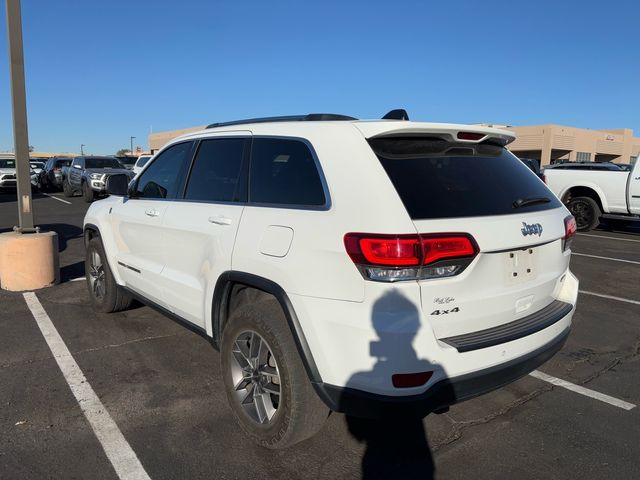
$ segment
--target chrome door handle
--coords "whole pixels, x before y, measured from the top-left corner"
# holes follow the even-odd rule
[[[227,217],[221,216],[212,217],[214,216],[208,218],[208,222],[220,225],[231,225],[232,221],[232,219]]]
[[[156,217],[160,215],[160,214],[161,213],[154,209],[149,209],[145,211],[145,213],[146,215],[152,217]]]

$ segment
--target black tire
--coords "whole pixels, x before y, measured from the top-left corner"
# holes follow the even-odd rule
[[[66,197],[73,197],[74,195],[73,189],[71,187],[67,181],[63,181],[63,195]]]
[[[83,182],[82,185],[82,192],[83,198],[85,202],[90,203],[94,201],[95,199],[95,195],[94,191],[90,188],[87,182]]]
[[[115,312],[127,309],[130,306],[133,299],[125,290],[116,283],[108,264],[102,243],[100,237],[94,237],[89,242],[86,249],[85,268],[86,281],[92,303],[95,309],[100,312],[107,313]],[[102,280],[104,288],[102,289],[96,287],[96,282],[99,278]],[[96,265],[94,255],[98,256],[100,260],[101,268]]]
[[[38,178],[37,187],[40,192],[46,192],[46,186],[43,181],[42,177],[40,177]]]
[[[578,231],[588,231],[596,228],[599,224],[599,220],[602,213],[596,201],[589,197],[576,197],[571,199],[567,205],[567,207],[575,218]]]
[[[329,414],[329,410],[317,396],[309,380],[282,310],[278,302],[271,296],[251,303],[245,303],[234,310],[222,334],[221,351],[221,369],[229,404],[238,423],[243,430],[260,445],[272,449],[281,449],[291,446],[312,436],[319,431]],[[232,368],[237,374],[240,362],[234,367],[238,352],[237,339],[247,332],[255,332],[266,342],[267,350],[275,361],[279,382],[279,392],[275,414],[263,424],[252,418],[246,404],[244,408],[238,397],[244,395],[244,391],[237,391]],[[267,393],[268,397],[273,401],[274,395]],[[251,382],[246,382],[253,392]],[[267,369],[270,360],[263,366]]]

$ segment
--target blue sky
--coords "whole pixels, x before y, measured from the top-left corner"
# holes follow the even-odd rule
[[[451,1],[254,1],[239,2],[140,0],[134,1],[22,0],[30,142],[37,150],[77,152],[82,142],[89,153],[110,154],[129,145],[129,135],[137,136],[136,144],[146,147],[148,133],[238,118],[316,112],[344,113],[362,118],[377,118],[392,108],[405,107],[413,120],[521,124],[556,123],[589,128],[632,128],[640,135],[640,65],[638,49],[640,1]],[[5,11],[0,9],[0,151],[13,149]]]

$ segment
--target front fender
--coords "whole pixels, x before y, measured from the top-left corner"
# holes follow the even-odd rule
[[[105,253],[107,261],[116,282],[120,285],[124,286],[125,284],[119,274],[117,267],[117,261],[115,255],[117,250],[112,229],[111,212],[114,206],[123,201],[123,197],[107,197],[105,199],[93,202],[90,206],[85,216],[83,223],[83,232],[85,236],[85,245],[89,229],[97,232],[101,239]]]

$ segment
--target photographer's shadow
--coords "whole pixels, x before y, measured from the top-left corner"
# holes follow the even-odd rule
[[[375,419],[346,415],[346,421],[350,433],[357,441],[366,443],[366,450],[362,459],[362,479],[434,479],[435,468],[422,417],[407,412],[402,404],[398,404],[384,415]],[[377,359],[372,371],[357,372],[347,382],[347,388],[363,390],[365,386],[388,385],[393,375],[401,373],[434,372],[441,368],[428,361],[418,359],[412,343],[421,325],[420,313],[414,304],[397,291],[391,291],[376,301],[372,313],[372,322],[380,341],[370,343],[370,354]],[[340,402],[345,406],[350,402],[344,395]]]

